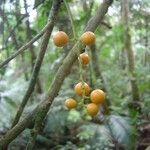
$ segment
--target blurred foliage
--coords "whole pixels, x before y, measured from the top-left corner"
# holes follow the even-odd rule
[[[75,84],[79,81],[79,72],[78,65],[76,62],[71,71],[71,74],[67,77],[62,86],[58,96],[56,97],[44,122],[44,129],[37,137],[36,149],[41,149],[45,148],[65,150],[112,150],[117,147],[129,150],[133,150],[137,143],[139,135],[137,126],[150,120],[150,53],[148,49],[150,48],[149,41],[150,34],[149,29],[149,23],[150,14],[149,10],[150,4],[148,0],[138,0],[130,2],[130,23],[132,39],[132,45],[135,57],[136,72],[138,85],[140,93],[140,99],[139,103],[141,107],[141,115],[129,109],[128,105],[132,98],[130,82],[130,76],[128,73],[126,54],[122,58],[123,40],[123,28],[121,20],[121,6],[120,1],[114,1],[113,5],[110,9],[104,20],[104,21],[112,26],[112,29],[108,29],[106,26],[102,25],[96,30],[96,40],[97,54],[99,59],[101,72],[105,82],[105,86],[107,90],[107,96],[110,101],[110,115],[102,116],[102,121],[100,114],[96,117],[102,122],[96,123],[87,115],[84,119],[81,112],[83,111],[75,110],[68,111],[64,106],[65,98],[74,97],[79,100],[79,97],[75,96],[73,89]],[[19,56],[12,61],[7,66],[0,70],[0,134],[4,134],[10,127],[13,119],[28,85],[29,81],[26,81],[24,77],[24,72],[28,73],[29,77],[31,76],[31,59],[30,52],[24,52],[25,63],[22,62],[20,56]],[[33,93],[25,109],[23,116],[34,109],[39,101],[41,101],[53,80],[56,72],[58,68],[61,64],[67,52],[67,46],[63,50],[54,46],[51,38],[49,44],[39,76],[42,86],[44,92],[41,94]],[[52,4],[52,0],[42,0],[34,1],[27,0],[29,11],[32,34],[32,36],[36,35],[44,26],[46,23],[50,8]],[[73,16],[75,29],[79,38],[82,33],[86,23],[89,17],[83,7],[83,2],[78,0],[69,0],[68,2]],[[0,32],[1,36],[0,37],[0,61],[4,60],[15,51],[13,41],[5,21],[4,23],[1,18],[0,25],[5,30]],[[30,136],[30,130],[26,130],[10,144],[10,150],[25,148]],[[13,28],[17,23],[14,15],[15,11],[15,1],[8,1],[2,3],[10,25]],[[59,20],[66,18],[68,19],[68,14],[63,3],[59,14],[59,18],[52,34],[54,34],[62,25],[71,38],[72,34],[70,24],[65,25],[67,21],[62,22]],[[25,19],[18,26],[19,30],[14,30],[18,41],[22,46],[26,41],[26,34]],[[85,77],[89,84],[93,83],[98,87],[99,87],[101,79],[94,76],[94,71],[91,63],[86,69],[85,73],[89,77]],[[90,10],[92,16],[94,14],[99,5],[99,1],[94,1],[92,9]],[[41,38],[38,41],[34,43],[34,49],[37,55],[41,42]],[[23,2],[20,0],[21,10],[21,16],[17,16],[20,18],[24,13]],[[87,0],[86,5],[90,8],[91,1]],[[125,69],[122,68],[122,63],[125,63]],[[33,6],[39,6],[33,10]],[[90,53],[90,49],[86,50]],[[8,39],[7,43],[4,42]]]

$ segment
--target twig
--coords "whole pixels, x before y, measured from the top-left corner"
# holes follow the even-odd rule
[[[15,29],[21,24],[22,20],[26,18],[28,16],[24,15],[20,18],[19,19],[16,24],[11,30],[9,33],[8,37],[6,38],[5,43],[7,45],[9,38],[14,31],[15,33]]]
[[[77,37],[77,36],[74,25],[73,21],[73,17],[69,6],[67,2],[65,1],[67,0],[64,0],[64,3],[66,7],[70,20],[73,34],[73,39],[76,39]]]
[[[8,28],[8,31],[11,32],[11,28],[7,17],[3,11],[2,11],[0,7],[0,15],[3,16],[4,20],[4,23],[5,21]],[[15,45],[15,49],[19,49],[19,43],[16,37],[16,36],[15,32],[13,32],[11,33],[12,41],[14,44]],[[28,77],[28,75],[25,71],[24,73],[25,78],[27,81]],[[21,54],[21,58],[24,65],[24,56],[25,55]],[[7,46],[7,43],[5,43],[5,46]],[[17,18],[17,17],[16,16],[16,18]]]
[[[103,21],[100,23],[108,28],[108,29],[112,29],[112,26],[109,24]]]
[[[9,34],[9,35],[6,39],[5,43],[7,43],[10,36],[11,36],[12,32],[15,32],[15,30],[22,22],[25,18],[31,16],[29,15],[24,15],[20,18],[19,18],[15,26],[14,26]],[[40,4],[44,3],[45,0],[43,0],[43,1],[39,3],[35,6],[33,7],[31,12],[30,12],[32,15],[32,11],[37,8],[40,6],[38,5],[42,5]]]
[[[71,68],[73,64],[76,60],[78,56],[77,57],[77,52],[78,50],[82,50],[82,44],[78,41],[70,51],[69,53],[64,60],[62,65],[59,68],[56,74],[55,78],[48,91],[45,97],[35,109],[20,122],[15,126],[7,132],[7,134],[0,139],[0,147],[4,147],[17,137],[22,131],[29,127],[34,123],[36,115],[37,115],[37,111],[41,109],[45,113],[44,116],[45,117],[54,99],[57,95],[62,85],[64,80],[69,73]],[[100,23],[103,19],[108,10],[108,9],[111,4],[113,0],[105,0],[101,5],[97,12],[96,12],[95,16],[92,17],[88,23],[86,28],[85,30],[94,32],[99,25]]]
[[[45,0],[42,0],[40,1],[36,4],[34,4],[33,10],[40,6],[43,2],[44,3]],[[36,2],[36,1],[35,0],[35,2]]]
[[[0,14],[3,19],[3,22],[5,22],[8,28],[8,31],[11,32],[11,28],[7,17],[1,8],[0,9]],[[14,32],[12,32],[11,35],[12,39],[16,49],[18,49],[19,45]],[[5,46],[7,45],[6,43]]]
[[[13,54],[8,58],[4,61],[0,63],[0,68],[7,64],[13,59],[24,51],[28,48],[36,41],[42,36],[43,36],[43,35],[47,29],[48,29],[51,24],[51,22],[49,22],[38,34],[27,43],[23,46],[21,48],[20,47],[18,51]]]

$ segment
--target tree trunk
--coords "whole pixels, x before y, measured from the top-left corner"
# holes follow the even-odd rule
[[[94,43],[90,48],[91,48],[92,60],[93,68],[95,75],[96,79],[100,79],[101,81],[100,87],[105,91],[106,91],[106,90],[103,77],[101,72],[99,60],[97,51],[96,46]]]
[[[94,65],[92,65],[94,70],[96,79],[100,79],[101,81],[100,88],[106,92],[107,92],[105,85],[105,82],[101,72],[99,60],[97,51],[96,46],[94,43],[90,48],[91,48],[92,60],[92,64]],[[110,104],[110,102],[108,96],[106,102],[103,106],[105,115],[106,114],[110,113],[109,112],[108,107]]]
[[[18,20],[20,15],[19,4],[19,0],[16,0],[15,6],[16,12],[16,16],[15,14],[16,20],[16,22],[20,21]],[[16,46],[15,48],[18,50],[19,48],[19,43],[13,30],[12,35],[12,36],[14,43]],[[24,72],[24,76],[26,81],[30,80],[29,79],[28,74],[25,70]],[[24,65],[25,64],[25,60],[23,52],[21,55],[21,61]],[[11,33],[11,30],[10,31]]]
[[[149,21],[149,16],[145,14],[145,49],[146,49],[145,53],[144,64],[145,66],[149,66],[150,69],[150,58],[149,60],[150,56],[150,52],[148,51],[149,45],[148,46],[149,41],[148,36],[149,38],[149,23],[148,25]]]
[[[29,17],[28,8],[26,0],[24,0],[24,6],[26,15],[25,13],[26,17],[27,15],[26,22],[26,35],[27,41],[30,41],[32,38],[31,30],[30,26]],[[31,62],[32,70],[33,70],[36,58],[36,56],[33,45],[32,44],[29,48],[29,50],[31,54]],[[35,89],[37,93],[42,93],[42,89],[41,84],[39,77],[38,76],[36,83]]]
[[[124,47],[127,55],[128,63],[128,71],[130,76],[130,80],[132,92],[132,102],[130,106],[135,109],[138,110],[139,110],[138,101],[140,100],[139,91],[137,83],[135,71],[134,56],[132,48],[131,39],[129,24],[129,1],[127,0],[122,0],[123,5],[122,3],[123,16],[122,14],[123,19],[122,19],[124,27]]]

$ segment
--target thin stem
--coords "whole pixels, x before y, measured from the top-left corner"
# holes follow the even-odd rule
[[[90,79],[90,84],[92,88],[94,88],[94,84],[95,80],[93,78],[93,67],[90,61],[89,65],[89,69]],[[91,59],[91,54],[92,52],[90,50],[90,57]],[[94,59],[94,61],[95,61],[95,60]]]
[[[83,65],[80,59],[79,58],[79,62],[80,74],[80,80],[82,84],[82,93],[83,91],[82,96],[82,101],[84,105],[85,92],[85,84],[83,76]]]
[[[66,7],[70,20],[73,33],[73,39],[76,39],[77,37],[77,35],[75,29],[73,21],[74,23],[73,18],[73,17],[69,6],[67,2],[65,1],[67,0],[64,0],[64,3]]]
[[[78,56],[79,64],[79,72],[80,76],[79,77],[80,81],[82,84],[82,101],[81,99],[82,102],[83,107],[84,106],[85,92],[85,84],[83,76],[83,65],[81,60],[80,57],[79,58]],[[80,52],[78,49],[78,55],[79,57],[80,56]]]
[[[0,68],[6,65],[7,64],[13,59],[27,49],[36,41],[42,36],[43,36],[43,35],[49,27],[51,23],[50,21],[40,32],[27,43],[20,48],[19,49],[18,51],[13,54],[4,61],[0,63]]]

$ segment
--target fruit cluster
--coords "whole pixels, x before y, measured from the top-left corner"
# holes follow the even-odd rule
[[[88,84],[84,82],[85,83],[81,83],[81,82],[77,84],[76,84],[74,89],[76,94],[80,96],[84,96],[82,97],[89,95],[89,92],[90,94],[90,101],[92,101],[88,104],[86,106],[87,113],[92,116],[94,116],[98,113],[99,109],[99,105],[104,103],[105,99],[105,94],[102,90],[98,89],[93,90],[91,93],[90,92],[90,88]],[[67,99],[65,102],[65,106],[70,109],[78,107],[77,106],[77,104],[76,100],[75,100],[71,98]]]
[[[89,85],[85,82],[84,83],[83,78],[79,83],[75,85],[74,89],[75,93],[79,96],[82,96],[82,99],[80,103],[81,105],[86,107],[87,112],[89,115],[94,116],[98,113],[99,109],[99,105],[104,103],[105,99],[105,94],[101,89],[97,89],[93,90],[90,94],[90,89]],[[68,43],[69,39],[68,35],[64,32],[62,31],[60,31],[56,33],[53,38],[54,44],[58,47],[62,47],[64,46]],[[93,44],[95,40],[95,36],[93,32],[89,31],[88,31],[84,33],[83,33],[80,39],[84,45],[91,45]],[[90,58],[86,52],[85,52],[79,55],[79,62],[81,65],[85,65],[89,64],[90,60]],[[77,106],[77,101],[72,98],[70,98],[65,101],[65,106],[69,109],[76,108]],[[90,103],[86,105],[84,102],[86,97],[90,99]],[[89,98],[88,96],[89,94]]]

